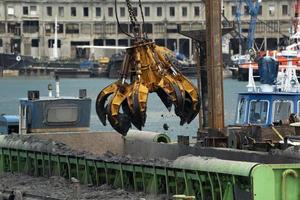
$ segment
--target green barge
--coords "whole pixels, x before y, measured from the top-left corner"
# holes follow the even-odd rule
[[[153,194],[165,194],[170,198],[177,194],[183,194],[203,200],[209,199],[216,200],[234,200],[238,199],[269,200],[295,200],[300,198],[300,168],[299,159],[276,154],[229,149],[193,147],[177,144],[156,143],[133,138],[127,139],[116,133],[56,133],[52,134],[36,134],[32,135],[0,136],[0,172],[15,172],[24,173],[35,176],[60,176],[70,179],[74,177],[84,184],[91,184],[96,185],[107,184],[130,191],[140,191]],[[79,139],[83,142],[78,144]],[[159,153],[161,158],[157,159]],[[220,159],[223,156],[226,160]],[[135,150],[140,147],[138,152]]]

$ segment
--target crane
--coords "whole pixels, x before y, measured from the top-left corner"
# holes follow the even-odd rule
[[[244,53],[246,49],[246,53],[247,52],[251,51],[254,47],[255,33],[256,28],[257,16],[258,15],[260,10],[261,0],[256,0],[258,1],[254,2],[251,0],[245,0],[246,5],[247,5],[249,10],[249,14],[251,17],[248,30],[248,35],[246,43],[246,48],[243,53]],[[243,1],[241,0],[239,0],[237,3],[236,15],[235,15],[238,26],[239,36],[239,41],[240,45],[242,44],[241,33],[241,9]],[[242,48],[240,46],[240,53],[241,55],[241,50]]]

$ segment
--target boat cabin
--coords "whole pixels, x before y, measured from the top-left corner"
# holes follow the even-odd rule
[[[235,123],[237,125],[248,125],[248,124],[264,126],[286,124],[292,123],[297,121],[296,117],[300,115],[300,86],[296,74],[296,67],[290,59],[288,67],[284,70],[279,71],[279,63],[274,57],[266,56],[258,60],[260,79],[260,86],[256,86],[253,76],[253,70],[249,70],[249,78],[247,87],[249,92],[239,93],[236,116]],[[295,57],[294,51],[286,51],[284,56],[291,58]]]
[[[30,133],[36,133],[59,132],[74,132],[87,131],[90,125],[91,103],[91,99],[85,96],[77,97],[37,97],[31,98],[31,96],[39,96],[37,95],[29,94],[36,91],[29,91],[28,98],[20,99],[20,112],[19,133],[23,134]]]
[[[296,114],[297,117],[300,113],[300,93],[290,93],[274,92],[270,93],[266,92],[259,92],[255,93],[249,92],[244,93],[240,93],[238,99],[236,116],[235,125],[246,125],[248,124],[264,126],[268,126],[272,124],[279,124],[284,123],[288,121],[292,113]]]
[[[79,132],[88,131],[90,126],[91,104],[91,98],[87,97],[86,89],[79,89],[79,97],[68,97],[60,96],[59,81],[57,77],[56,84],[56,94],[52,96],[52,85],[48,84],[48,89],[49,95],[41,98],[38,91],[28,91],[27,98],[20,99],[19,110],[19,115],[0,115],[0,135],[3,134],[20,133],[18,134],[38,133],[61,132]]]

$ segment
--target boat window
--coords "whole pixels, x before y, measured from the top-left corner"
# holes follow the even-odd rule
[[[268,106],[268,101],[262,100],[264,101],[251,101],[250,104],[249,121],[249,123],[256,124],[265,124],[267,122]]]
[[[246,105],[247,103],[245,98],[241,98],[238,104],[238,111],[237,113],[236,124],[240,124],[244,123],[246,112]]]
[[[76,107],[52,107],[48,109],[47,114],[47,118],[46,118],[48,123],[73,123],[77,121],[78,121],[78,108]]]
[[[276,101],[274,102],[273,113],[273,122],[279,122],[283,120],[288,120],[290,115],[292,111],[292,102],[288,101]]]

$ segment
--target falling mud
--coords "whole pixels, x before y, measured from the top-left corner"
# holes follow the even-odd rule
[[[135,193],[126,191],[119,189],[114,189],[107,185],[103,185],[98,187],[94,186],[85,185],[81,185],[77,186],[73,183],[61,177],[53,176],[48,178],[42,177],[34,177],[26,175],[20,174],[4,173],[0,173],[0,199],[8,195],[13,190],[15,195],[20,194],[23,196],[23,199],[46,199],[77,200],[75,199],[103,200],[107,199],[112,200],[126,199],[137,200],[147,199],[151,200],[158,199],[166,199],[165,196],[150,196],[143,193]]]

